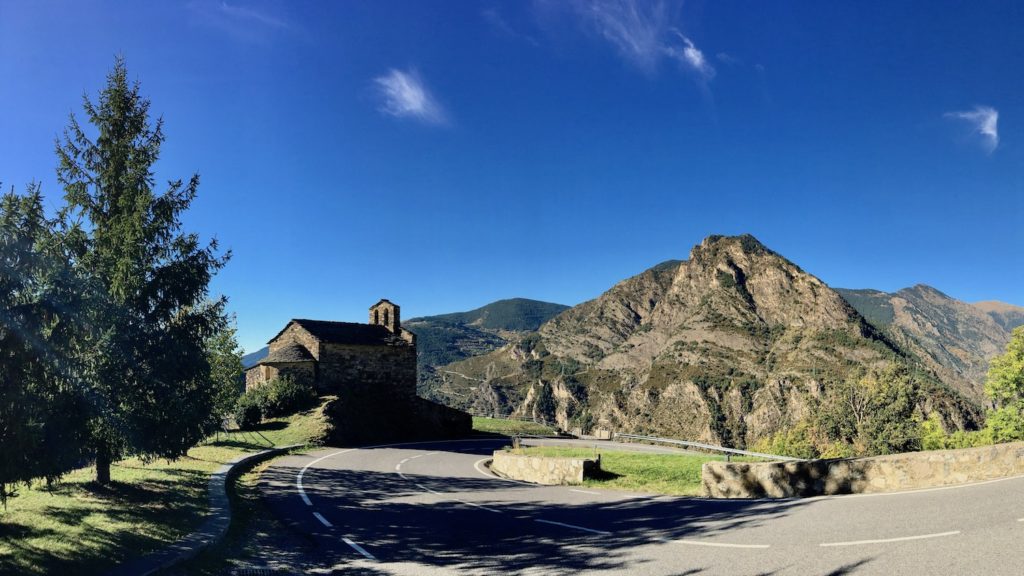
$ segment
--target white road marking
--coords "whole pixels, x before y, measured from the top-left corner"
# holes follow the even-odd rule
[[[1024,479],[1024,475],[1017,475],[1008,477],[974,482],[962,484],[919,489],[906,490],[890,492],[871,493],[863,494],[845,494],[818,496],[807,498],[763,499],[765,501],[771,501],[800,500],[804,502],[825,499],[858,498],[884,497],[891,496],[909,495],[941,491],[971,488],[996,483]]]
[[[311,466],[325,459],[342,454],[356,450],[357,449],[349,449],[332,453],[324,456],[312,461],[303,467],[297,475],[296,484],[297,489],[302,499],[307,506],[312,506],[311,502],[304,490],[302,480],[307,469]]]
[[[429,492],[433,494],[439,495],[440,493],[428,488],[421,484],[416,483],[416,486],[425,491]]]
[[[1024,522],[1024,518],[1020,518],[1019,520],[1018,518],[1018,522]]]
[[[536,486],[535,484],[504,478],[488,472],[481,467],[481,464],[493,458],[487,457],[488,458],[483,458],[474,463],[474,467],[480,474],[490,479],[523,485]]]
[[[681,539],[677,540],[667,540],[670,542],[686,545],[710,547],[732,548],[749,549],[766,549],[770,547],[770,545],[764,544],[743,544],[727,543],[687,539]]]
[[[387,444],[361,447],[343,450],[328,454],[312,461],[303,467],[297,475],[296,486],[299,493],[306,505],[313,506],[305,492],[303,487],[302,480],[304,474],[309,467],[323,460],[336,456],[357,450],[419,445],[426,444],[447,444],[471,442],[494,442],[494,439],[463,439],[461,440],[437,441],[438,440]],[[434,452],[430,454],[435,454],[438,452]]]
[[[818,546],[825,547],[850,546],[859,545],[897,542],[917,540],[951,536],[961,534],[960,530],[947,532],[885,539],[876,539],[855,541],[822,543]]]
[[[358,544],[346,537],[343,537],[342,540],[348,545],[360,554],[368,559],[376,561],[377,559],[371,554]]]
[[[463,504],[479,508],[490,512],[497,513],[503,513],[499,510],[493,509],[476,503],[462,500],[455,498],[450,498],[450,499]],[[428,488],[426,486],[417,483],[416,486],[421,489],[432,494],[437,495],[444,497],[445,495],[441,493]]]
[[[593,495],[599,495],[602,493],[598,492],[589,491],[576,489],[571,489],[568,491],[574,492]]]
[[[541,519],[535,519],[536,522],[559,526],[572,529],[579,530],[592,533],[604,535],[611,535],[611,532],[592,529],[575,525],[563,523]]]
[[[494,513],[503,513],[499,510],[494,509],[472,502],[466,501],[455,499],[460,503],[475,507]]]
[[[313,512],[313,515],[326,527],[332,527],[333,525],[327,520],[318,512]]]

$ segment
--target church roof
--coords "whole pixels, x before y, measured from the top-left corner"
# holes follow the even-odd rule
[[[315,360],[306,348],[298,344],[293,343],[280,348],[258,362],[259,364],[291,363],[296,362],[310,362]]]
[[[384,326],[367,324],[301,319],[293,319],[285,329],[293,323],[296,323],[318,340],[328,343],[356,345],[391,345],[404,342],[400,337],[392,333]],[[275,340],[282,333],[278,333],[271,341]]]

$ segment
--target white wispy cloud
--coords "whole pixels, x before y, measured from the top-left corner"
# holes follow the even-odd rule
[[[446,124],[446,113],[429,92],[415,71],[403,71],[392,69],[386,74],[377,78],[373,81],[381,100],[379,110],[383,113],[398,118],[409,118],[430,124]]]
[[[672,25],[674,17],[665,2],[657,1],[652,2],[635,0],[577,0],[571,4],[576,15],[589,27],[614,46],[621,56],[647,73],[652,73],[663,58],[668,58],[678,62],[686,69],[694,72],[703,83],[714,77],[715,70],[703,53],[691,40]]]
[[[228,2],[222,1],[219,6],[220,11],[229,17],[247,23],[274,28],[288,28],[289,24],[284,20],[263,12],[258,11],[252,8],[229,4]]]
[[[251,42],[259,42],[267,40],[273,33],[291,30],[293,26],[286,18],[248,6],[242,6],[225,1],[201,0],[193,0],[185,6],[191,14],[194,23],[207,27],[215,28],[237,40]]]
[[[702,52],[696,47],[692,41],[677,30],[673,30],[676,36],[681,40],[682,44],[679,48],[670,46],[665,48],[666,53],[680,62],[698,74],[703,80],[707,81],[711,79],[715,76],[716,72],[707,60]]]
[[[973,132],[980,136],[982,144],[989,153],[995,150],[999,145],[998,124],[999,111],[992,107],[978,105],[973,110],[948,112],[943,116],[950,118],[965,121],[971,126]]]
[[[622,56],[645,70],[652,70],[663,53],[663,40],[666,34],[668,21],[665,5],[660,2],[641,4],[631,0],[589,0],[574,3],[575,11],[606,40],[616,47]]]

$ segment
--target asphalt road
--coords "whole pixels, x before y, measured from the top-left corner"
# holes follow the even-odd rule
[[[663,496],[569,487],[541,487],[496,478],[480,465],[485,458],[508,441],[487,439],[410,444],[354,449],[329,449],[278,459],[262,476],[261,489],[267,503],[277,515],[312,544],[307,564],[315,574],[574,574],[709,575],[828,574],[1024,575],[1024,477],[959,487],[892,494],[786,500],[730,501]]]

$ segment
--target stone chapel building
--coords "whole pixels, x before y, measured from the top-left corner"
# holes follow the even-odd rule
[[[461,435],[470,433],[472,423],[468,414],[419,398],[416,394],[417,372],[415,334],[401,327],[400,307],[385,298],[369,309],[369,324],[301,319],[292,319],[269,343],[269,355],[246,371],[246,391],[278,377],[288,377],[312,387],[322,396],[338,396],[325,410],[336,429],[330,440],[344,442]]]

